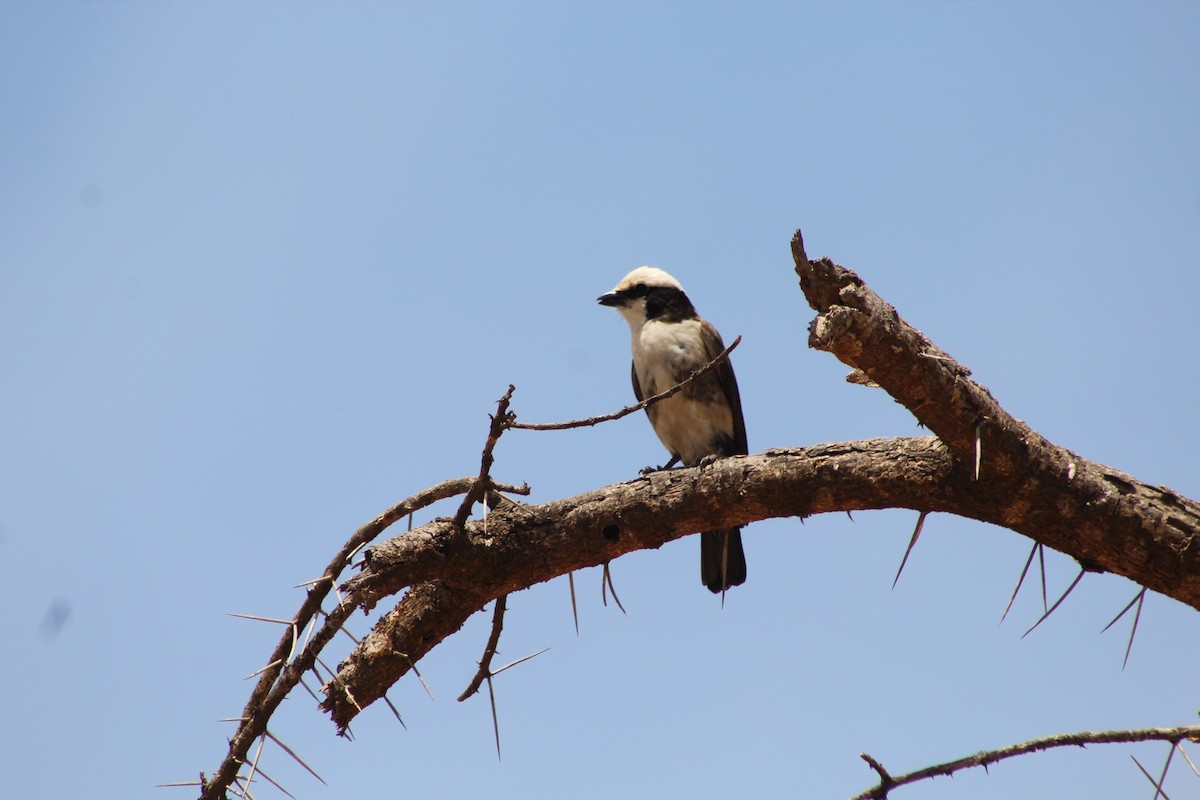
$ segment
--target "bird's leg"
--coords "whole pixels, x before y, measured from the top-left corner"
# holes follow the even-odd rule
[[[722,457],[718,454],[709,454],[704,456],[696,462],[696,466],[702,469],[704,469],[712,465],[716,461]]]
[[[654,472],[667,470],[672,468],[680,461],[680,457],[676,454],[672,454],[671,458],[665,465],[658,467],[647,466],[640,470],[640,475],[644,476]]]

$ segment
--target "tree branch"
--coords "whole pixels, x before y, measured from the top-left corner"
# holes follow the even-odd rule
[[[1154,728],[1117,731],[1085,732],[1055,735],[978,753],[971,756],[932,766],[899,776],[891,776],[877,760],[865,753],[860,755],[881,777],[881,782],[871,789],[856,796],[851,800],[884,800],[894,788],[922,780],[951,775],[962,770],[975,767],[984,767],[1003,760],[1026,754],[1060,747],[1073,746],[1083,747],[1089,744],[1128,743],[1150,741],[1167,741],[1174,745],[1185,740],[1200,741],[1200,726],[1186,726],[1173,728]]]
[[[960,464],[969,465],[979,481],[968,489],[993,508],[1006,507],[996,518],[988,520],[1025,534],[1047,546],[1076,558],[1086,570],[1121,573],[1148,588],[1200,609],[1200,505],[1165,486],[1153,486],[1055,445],[1005,411],[985,388],[967,377],[972,374],[899,316],[853,272],[826,259],[808,260],[799,230],[791,244],[802,291],[818,315],[810,327],[810,347],[832,353],[884,389],[945,443]]]
[[[365,550],[362,572],[343,585],[340,605],[301,653],[292,658],[293,631],[286,632],[252,694],[225,761],[204,788],[205,799],[222,796],[274,710],[352,609],[369,610],[389,596],[401,595],[397,603],[354,648],[324,689],[323,707],[341,731],[437,645],[492,600],[579,569],[605,564],[631,551],[652,548],[690,534],[776,517],[887,508],[950,513],[1005,527],[1076,558],[1086,571],[1111,571],[1200,610],[1200,504],[1162,486],[1152,486],[1051,443],[1005,411],[971,373],[906,322],[853,272],[827,260],[809,261],[798,231],[791,245],[801,288],[818,315],[810,327],[810,346],[830,352],[853,368],[861,383],[882,387],[937,436],[835,443],[720,459],[710,465],[659,472],[554,502],[530,506],[500,503],[484,520],[467,521],[473,506],[495,487],[489,475],[495,442],[506,427],[558,428],[517,424],[507,405],[513,390],[504,395],[492,420],[478,477],[447,482],[401,503],[355,534],[314,585],[292,624],[302,627],[315,616],[351,554],[397,519],[437,498],[466,493],[455,518],[440,518]]]

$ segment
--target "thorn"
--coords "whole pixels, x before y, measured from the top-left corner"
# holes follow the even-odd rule
[[[898,583],[899,578],[916,543],[922,531],[925,520],[929,512],[921,511],[916,526],[895,577],[892,587],[893,591]]]
[[[575,588],[573,576],[573,571],[568,574],[571,602],[576,635],[579,636],[579,624]]]
[[[268,622],[283,625],[289,625],[293,624],[293,620],[285,620],[260,616],[235,613],[227,613],[228,616],[255,621]]]
[[[1047,575],[1045,567],[1044,550],[1044,546],[1039,546],[1038,550],[1039,558],[1039,563],[1041,575],[1042,593],[1044,610],[1047,614],[1049,610],[1047,607],[1048,598],[1047,591]]]
[[[291,749],[267,729],[264,729],[264,735],[273,741],[314,777],[324,785],[329,785]]]
[[[315,701],[319,704],[321,701],[319,697],[315,694],[303,679],[302,676],[299,680],[300,685],[308,692],[313,699]]]
[[[385,693],[382,697],[383,700],[395,716],[404,729],[407,730],[407,727],[398,711]]]
[[[1131,755],[1131,758],[1148,781],[1156,788],[1156,792],[1152,800],[1156,800],[1160,795],[1168,800],[1169,799],[1161,787],[1161,783],[1156,781],[1134,756]]]
[[[547,647],[518,659],[490,673],[492,678],[493,677],[512,667],[536,657],[548,651],[551,647]]]
[[[247,680],[258,676],[273,668],[282,664],[283,660],[281,659],[277,659],[242,679]]]
[[[1022,635],[1022,639],[1030,633],[1052,614],[1078,584],[1086,573],[1082,568],[1075,579],[1064,593],[1046,612],[1033,626]]]
[[[364,541],[360,543],[346,556],[345,561],[348,564],[352,564],[354,557],[369,543]]]
[[[303,648],[307,648],[312,636],[316,629],[317,623],[316,614],[309,621],[307,627],[307,631],[305,635]]]
[[[614,601],[623,614],[628,615],[617,595],[612,579],[608,561],[604,563],[602,581],[607,582],[608,587],[612,594]],[[603,596],[603,587],[602,589],[602,598]]]
[[[493,721],[494,734],[498,761],[501,761],[500,739],[494,691],[490,674],[486,679],[488,688]]]
[[[1173,745],[1168,751],[1168,755],[1165,762],[1156,787],[1157,792],[1154,799],[1157,800],[1158,793],[1161,793],[1165,799],[1167,794],[1162,790],[1162,785],[1165,781],[1166,776],[1173,756],[1176,748]]]
[[[408,654],[396,650],[392,650],[393,654],[397,655],[407,660],[411,669],[420,681],[431,701],[435,699],[430,688],[421,675],[416,665]]]
[[[1147,590],[1144,586],[1139,592],[1115,618],[1102,629],[1101,633],[1105,632],[1110,628],[1119,620],[1136,604],[1137,606],[1122,666],[1122,671],[1124,671],[1128,661]]]
[[[1194,774],[1198,777],[1200,777],[1200,770],[1187,754],[1182,745],[1182,742],[1176,742],[1175,746],[1187,763]]]
[[[290,793],[289,791],[259,768],[257,774],[270,783],[283,793],[294,800],[296,800],[295,796]]]
[[[1025,564],[1015,588],[1002,615],[1001,624],[1006,618],[1021,587],[1035,555],[1041,546],[1039,542],[1035,542],[1028,558]]]
[[[257,769],[258,762],[265,744],[266,738],[265,734],[259,736],[259,743],[253,761],[249,766],[250,768],[249,773],[246,779],[247,788],[253,781],[254,775]]]
[[[981,442],[981,434],[982,420],[975,426],[974,455],[974,480],[978,482],[980,474],[982,449]]]
[[[849,518],[853,523],[854,519],[850,510],[848,510],[845,512]]]

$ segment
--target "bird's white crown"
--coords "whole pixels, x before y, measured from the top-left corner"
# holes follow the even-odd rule
[[[613,292],[621,292],[640,284],[653,288],[674,288],[683,291],[682,285],[672,276],[664,270],[647,266],[641,266],[628,273],[614,288]]]

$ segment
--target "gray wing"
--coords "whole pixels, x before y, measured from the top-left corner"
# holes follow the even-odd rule
[[[638,402],[640,402],[644,399],[637,373],[636,366],[631,360],[631,369],[632,385],[635,396]]]
[[[748,454],[748,443],[739,392],[734,372],[730,360],[727,359],[715,369],[717,382],[731,410],[734,427],[732,452],[724,455]],[[701,333],[705,351],[706,360],[710,361],[724,350],[725,346],[719,333],[711,323],[702,320]],[[635,393],[637,390],[636,373],[634,377]]]

